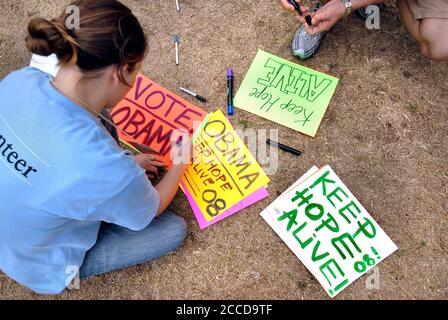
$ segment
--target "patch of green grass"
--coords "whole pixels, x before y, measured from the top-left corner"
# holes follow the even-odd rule
[[[411,113],[415,113],[419,110],[418,109],[417,105],[413,104],[414,103],[409,103],[408,108],[408,109]]]
[[[245,128],[243,129],[247,129],[250,125],[250,121],[246,120],[240,120],[239,123],[241,125]]]

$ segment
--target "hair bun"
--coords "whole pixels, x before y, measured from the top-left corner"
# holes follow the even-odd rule
[[[40,18],[33,18],[28,25],[28,35],[26,38],[26,44],[28,49],[32,52],[39,55],[48,56],[52,54],[56,54],[59,60],[66,62],[70,60],[74,53],[71,45],[53,22],[51,22],[46,19],[38,17]]]
[[[121,82],[128,86],[132,86],[126,79],[128,73],[133,73],[138,64],[145,58],[148,46],[147,39],[143,29],[138,20],[128,7],[116,0],[75,0],[71,4],[79,8],[76,27],[72,28],[68,26],[67,22],[74,18],[73,14],[64,9],[59,17],[49,21],[42,18],[33,18],[29,24],[26,42],[28,49],[36,54],[45,55],[56,54],[61,65],[75,65],[84,73],[100,71],[112,65],[118,66],[118,75]]]

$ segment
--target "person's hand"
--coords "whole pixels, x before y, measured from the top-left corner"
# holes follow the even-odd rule
[[[160,202],[157,214],[158,217],[164,212],[171,202],[179,188],[180,182],[188,166],[191,162],[192,156],[192,148],[193,148],[190,135],[185,130],[174,129],[170,137],[171,145],[171,157],[172,165],[160,182],[159,181],[155,187],[160,196]]]
[[[136,161],[147,173],[148,178],[150,179],[154,179],[158,177],[159,175],[159,168],[163,168],[167,166],[166,165],[163,161],[162,157],[158,155],[152,154],[139,154],[134,157]]]
[[[290,4],[288,0],[280,0],[281,3],[285,10],[295,13],[297,19],[302,23],[306,23],[305,18],[306,15],[308,15],[308,8],[301,5],[302,0],[296,0],[296,1],[300,6],[302,13],[303,11],[303,16],[300,16],[295,10],[294,6]]]
[[[309,13],[312,17],[312,26],[305,24],[306,31],[311,35],[315,35],[316,33],[321,32],[327,31],[332,28],[337,21],[344,17],[345,13],[345,7],[341,0],[332,0],[326,4],[322,7],[315,13]]]

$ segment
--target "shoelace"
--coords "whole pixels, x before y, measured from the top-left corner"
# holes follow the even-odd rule
[[[315,39],[318,35],[319,34],[312,35],[308,34],[305,30],[305,32],[304,36],[303,36],[306,41],[311,41]]]

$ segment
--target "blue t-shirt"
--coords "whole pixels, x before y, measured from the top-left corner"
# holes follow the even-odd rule
[[[39,293],[53,294],[62,292],[75,275],[73,269],[81,267],[86,253],[96,242],[101,221],[119,225],[134,231],[142,230],[150,224],[159,207],[159,195],[135,160],[120,148],[97,118],[62,95],[52,87],[50,76],[37,69],[29,67],[12,73],[0,82],[0,269],[11,278]]]

